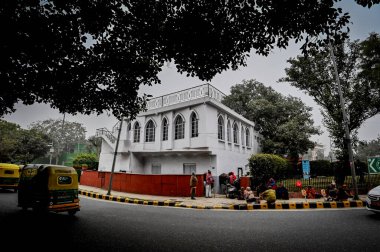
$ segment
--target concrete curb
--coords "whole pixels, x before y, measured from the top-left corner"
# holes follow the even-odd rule
[[[79,190],[79,194],[85,196],[93,198],[111,201],[126,203],[145,205],[162,206],[177,207],[199,209],[217,209],[240,210],[254,210],[281,209],[285,210],[294,209],[319,209],[344,208],[363,207],[365,206],[365,202],[361,200],[354,201],[330,202],[298,202],[280,203],[269,204],[265,203],[257,204],[233,204],[227,205],[223,204],[217,204],[213,206],[195,205],[190,205],[179,201],[167,200],[161,201],[155,200],[151,200],[132,198],[120,196],[116,196],[101,194],[95,192],[83,190]]]

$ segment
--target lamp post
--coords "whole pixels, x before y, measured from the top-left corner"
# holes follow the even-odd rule
[[[354,195],[353,200],[358,200],[359,199],[358,194],[358,189],[356,181],[356,177],[355,168],[353,160],[353,154],[351,142],[351,138],[348,125],[348,119],[346,111],[344,98],[342,92],[339,77],[336,63],[332,45],[329,43],[330,54],[333,64],[336,82],[337,84],[340,101],[340,105],[342,110],[343,116],[343,121],[345,132],[345,140],[347,145],[349,158],[349,162],[351,170],[352,181],[354,189]]]
[[[121,131],[123,122],[123,117],[120,122],[120,123],[118,131],[118,136],[116,142],[115,150],[113,160],[111,171],[109,185],[107,195],[110,195],[112,186],[113,176],[115,165],[117,154],[119,143]]]

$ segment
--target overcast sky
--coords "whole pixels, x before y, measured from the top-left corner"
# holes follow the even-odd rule
[[[278,79],[285,76],[285,68],[290,66],[285,61],[291,57],[294,57],[300,54],[299,48],[301,44],[291,44],[286,50],[275,49],[269,56],[265,57],[252,54],[247,63],[247,67],[241,68],[236,71],[226,71],[218,75],[209,83],[228,95],[232,86],[240,83],[244,80],[255,79],[260,82],[287,96],[288,95],[300,97],[307,106],[313,107],[313,118],[316,126],[320,126],[324,133],[322,135],[313,137],[313,140],[325,145],[325,156],[330,149],[328,133],[322,124],[319,106],[315,103],[311,97],[286,83],[277,83]],[[342,7],[344,12],[349,12],[351,16],[350,33],[351,40],[358,39],[365,39],[372,32],[380,33],[380,6],[377,5],[369,10],[358,5],[352,0],[348,1],[344,0],[343,3],[338,3]],[[149,87],[144,85],[140,89],[140,93],[145,93],[153,95],[154,97],[177,91],[205,83],[196,78],[191,78],[178,74],[173,64],[167,64],[159,75],[162,84]],[[18,104],[16,107],[17,111],[10,115],[4,117],[5,120],[19,124],[21,127],[26,128],[33,122],[49,119],[62,119],[63,115],[56,110],[51,109],[47,104],[37,104],[29,106]],[[113,116],[103,114],[99,116],[93,115],[89,116],[81,115],[74,116],[66,115],[66,120],[78,122],[83,124],[87,131],[87,137],[95,134],[96,129],[105,127],[111,130],[117,121]],[[371,140],[380,136],[380,114],[365,122],[359,131],[359,140]]]

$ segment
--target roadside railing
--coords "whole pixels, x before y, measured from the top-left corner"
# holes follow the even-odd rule
[[[300,187],[299,189],[296,185],[296,181],[301,181],[303,188],[310,185],[316,189],[316,190],[325,189],[331,184],[332,180],[335,180],[333,176],[327,177],[318,177],[307,179],[299,178],[301,179],[294,178],[290,179],[278,180],[277,183],[282,182],[289,192],[293,192],[300,191]],[[356,180],[358,188],[359,193],[365,193],[372,188],[376,186],[380,185],[380,174],[370,174],[369,176],[367,173],[364,177],[360,178],[360,176],[356,176]],[[346,175],[344,183],[348,185],[351,189],[353,188],[352,177]]]

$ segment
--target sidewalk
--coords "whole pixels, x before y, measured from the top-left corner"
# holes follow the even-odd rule
[[[107,190],[99,188],[82,185],[79,185],[79,194],[82,195],[94,198],[130,203],[139,204],[162,206],[184,207],[188,208],[205,209],[220,209],[243,210],[268,209],[290,209],[325,208],[361,207],[365,206],[365,201],[366,195],[359,195],[360,200],[356,201],[332,202],[327,202],[322,199],[315,199],[293,198],[286,200],[277,200],[274,205],[268,205],[263,200],[261,204],[247,204],[244,200],[230,199],[223,195],[219,194],[215,194],[212,198],[198,197],[194,201],[190,197],[174,197],[164,196],[146,195],[129,193],[125,192],[111,191],[110,195],[107,195]]]

